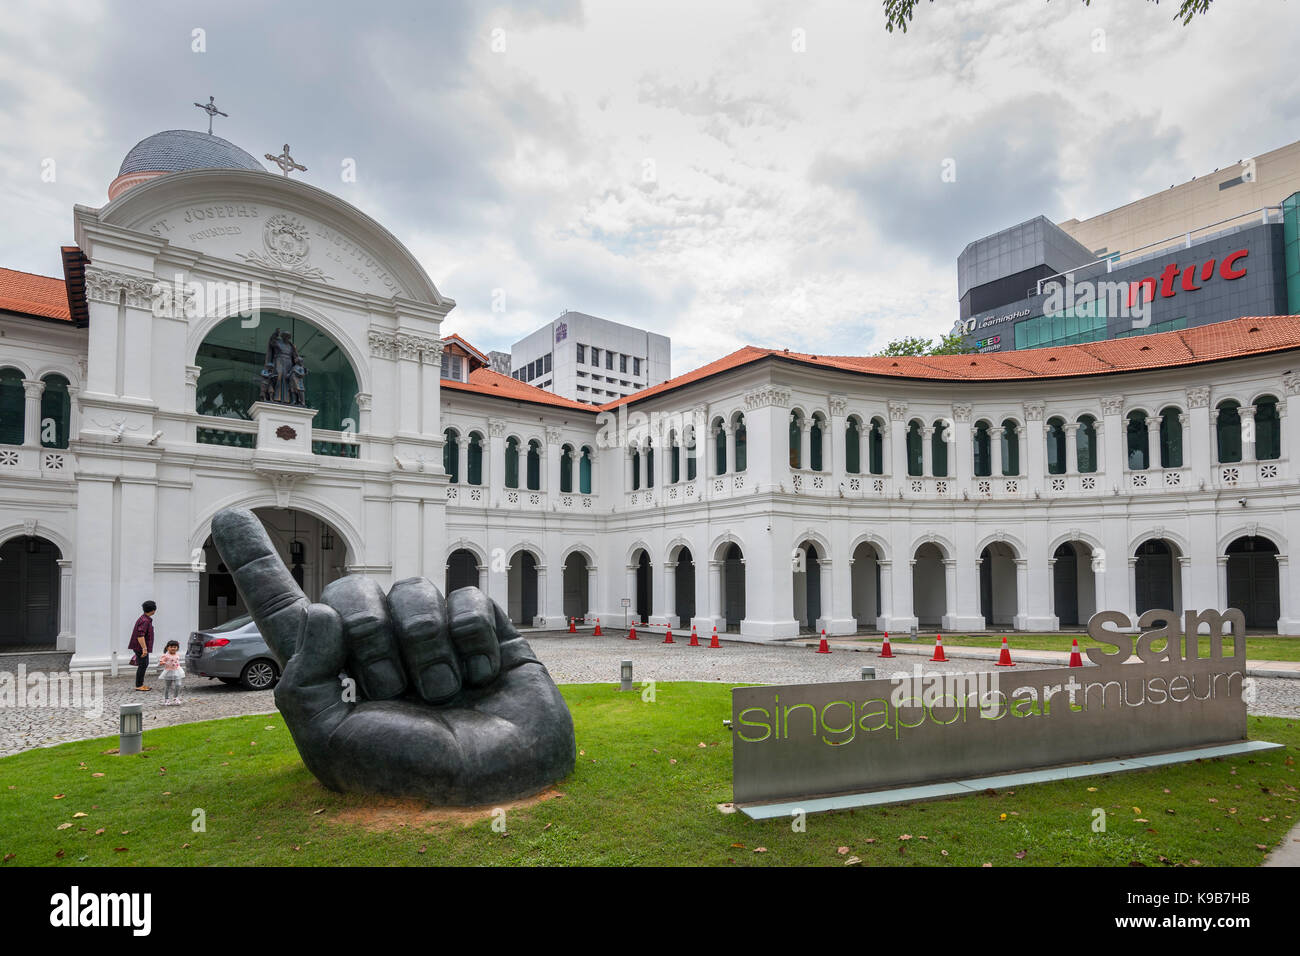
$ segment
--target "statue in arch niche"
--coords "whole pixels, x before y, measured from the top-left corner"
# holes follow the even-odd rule
[[[264,366],[260,374],[259,400],[297,406],[305,407],[305,377],[307,373],[305,364],[293,343],[290,332],[276,328],[268,341]]]
[[[498,605],[474,586],[445,595],[426,578],[398,580],[386,594],[375,579],[351,574],[327,584],[318,603],[311,603],[273,546],[260,520],[246,509],[224,509],[212,521],[213,543],[282,671],[274,699],[307,769],[332,790],[424,799],[440,805],[472,806],[531,796],[573,772],[577,747],[570,712],[551,676]]]

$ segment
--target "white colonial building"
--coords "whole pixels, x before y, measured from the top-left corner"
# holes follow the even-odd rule
[[[162,133],[137,145],[103,208],[77,207],[62,280],[0,272],[0,645],[67,647],[75,668],[103,668],[124,646],[143,599],[156,600],[159,637],[179,639],[243,612],[209,539],[212,514],[229,505],[255,509],[309,595],[344,573],[369,573],[385,583],[421,574],[449,588],[477,583],[522,623],[558,627],[572,617],[733,631],[759,638],[878,629],[1077,628],[1094,610],[1242,606],[1252,627],[1300,634],[1297,573],[1287,558],[1300,533],[1297,417],[1285,409],[1300,387],[1300,317],[1255,318],[1146,337],[993,356],[829,358],[750,347],[601,409],[554,395],[483,367],[443,380],[441,322],[453,307],[396,237],[338,196],[256,167],[246,153],[215,137]],[[260,401],[259,376],[272,332],[289,331],[306,367],[306,408]]]

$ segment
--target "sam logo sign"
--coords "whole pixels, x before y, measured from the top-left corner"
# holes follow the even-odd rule
[[[1170,610],[1151,610],[1140,616],[1136,640],[1127,631],[1133,622],[1120,612],[1100,612],[1089,621],[1089,633],[1100,646],[1087,651],[1095,667],[1034,670],[989,683],[985,674],[963,681],[928,682],[917,677],[819,684],[733,688],[733,783],[735,803],[750,803],[936,783],[1091,761],[1141,756],[1246,740],[1244,616],[1238,610],[1187,612],[1181,619]],[[1200,657],[1196,634],[1209,631],[1210,656]],[[1232,654],[1225,653],[1224,629],[1231,632]]]
[[[51,898],[50,925],[57,928],[130,928],[134,936],[148,936],[151,931],[151,916],[152,902],[150,893],[84,893],[74,884],[68,893],[56,893]]]

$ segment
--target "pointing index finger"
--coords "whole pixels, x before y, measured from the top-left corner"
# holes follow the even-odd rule
[[[308,600],[275,550],[261,522],[252,512],[245,509],[230,508],[217,512],[212,521],[213,540],[218,553],[232,575],[239,592],[269,647],[283,666],[294,653],[303,624]]]

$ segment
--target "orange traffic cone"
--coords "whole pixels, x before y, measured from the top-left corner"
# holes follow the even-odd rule
[[[575,622],[575,618],[571,616],[569,626],[568,633],[577,633]]]
[[[896,656],[892,654],[888,631],[884,632],[882,648],[880,654],[881,658],[892,658]]]
[[[825,630],[822,628],[820,641],[817,653],[823,654],[827,654],[831,653],[830,649],[828,645]]]
[[[720,648],[716,627],[714,624],[713,628],[711,641],[709,645],[710,648]]]
[[[1016,666],[1011,658],[1009,648],[1008,639],[1004,634],[1002,641],[1000,655],[998,660],[996,666]]]
[[[664,639],[663,643],[670,644],[676,643],[673,638],[671,626],[667,626],[665,641]]]
[[[692,629],[690,641],[688,646],[697,647],[701,646],[699,642],[696,630],[696,626],[692,624]]]
[[[948,662],[944,653],[941,634],[937,633],[936,638],[936,643],[934,653],[930,661],[933,662]]]
[[[1072,639],[1072,648],[1069,660],[1069,667],[1080,667],[1084,666],[1082,661],[1077,638]]]
[[[593,632],[593,636],[603,636],[602,631],[600,625],[600,621],[599,616],[596,621],[596,624]]]
[[[639,639],[636,634],[635,624],[632,624],[629,631],[628,635],[627,640],[637,640]]]

